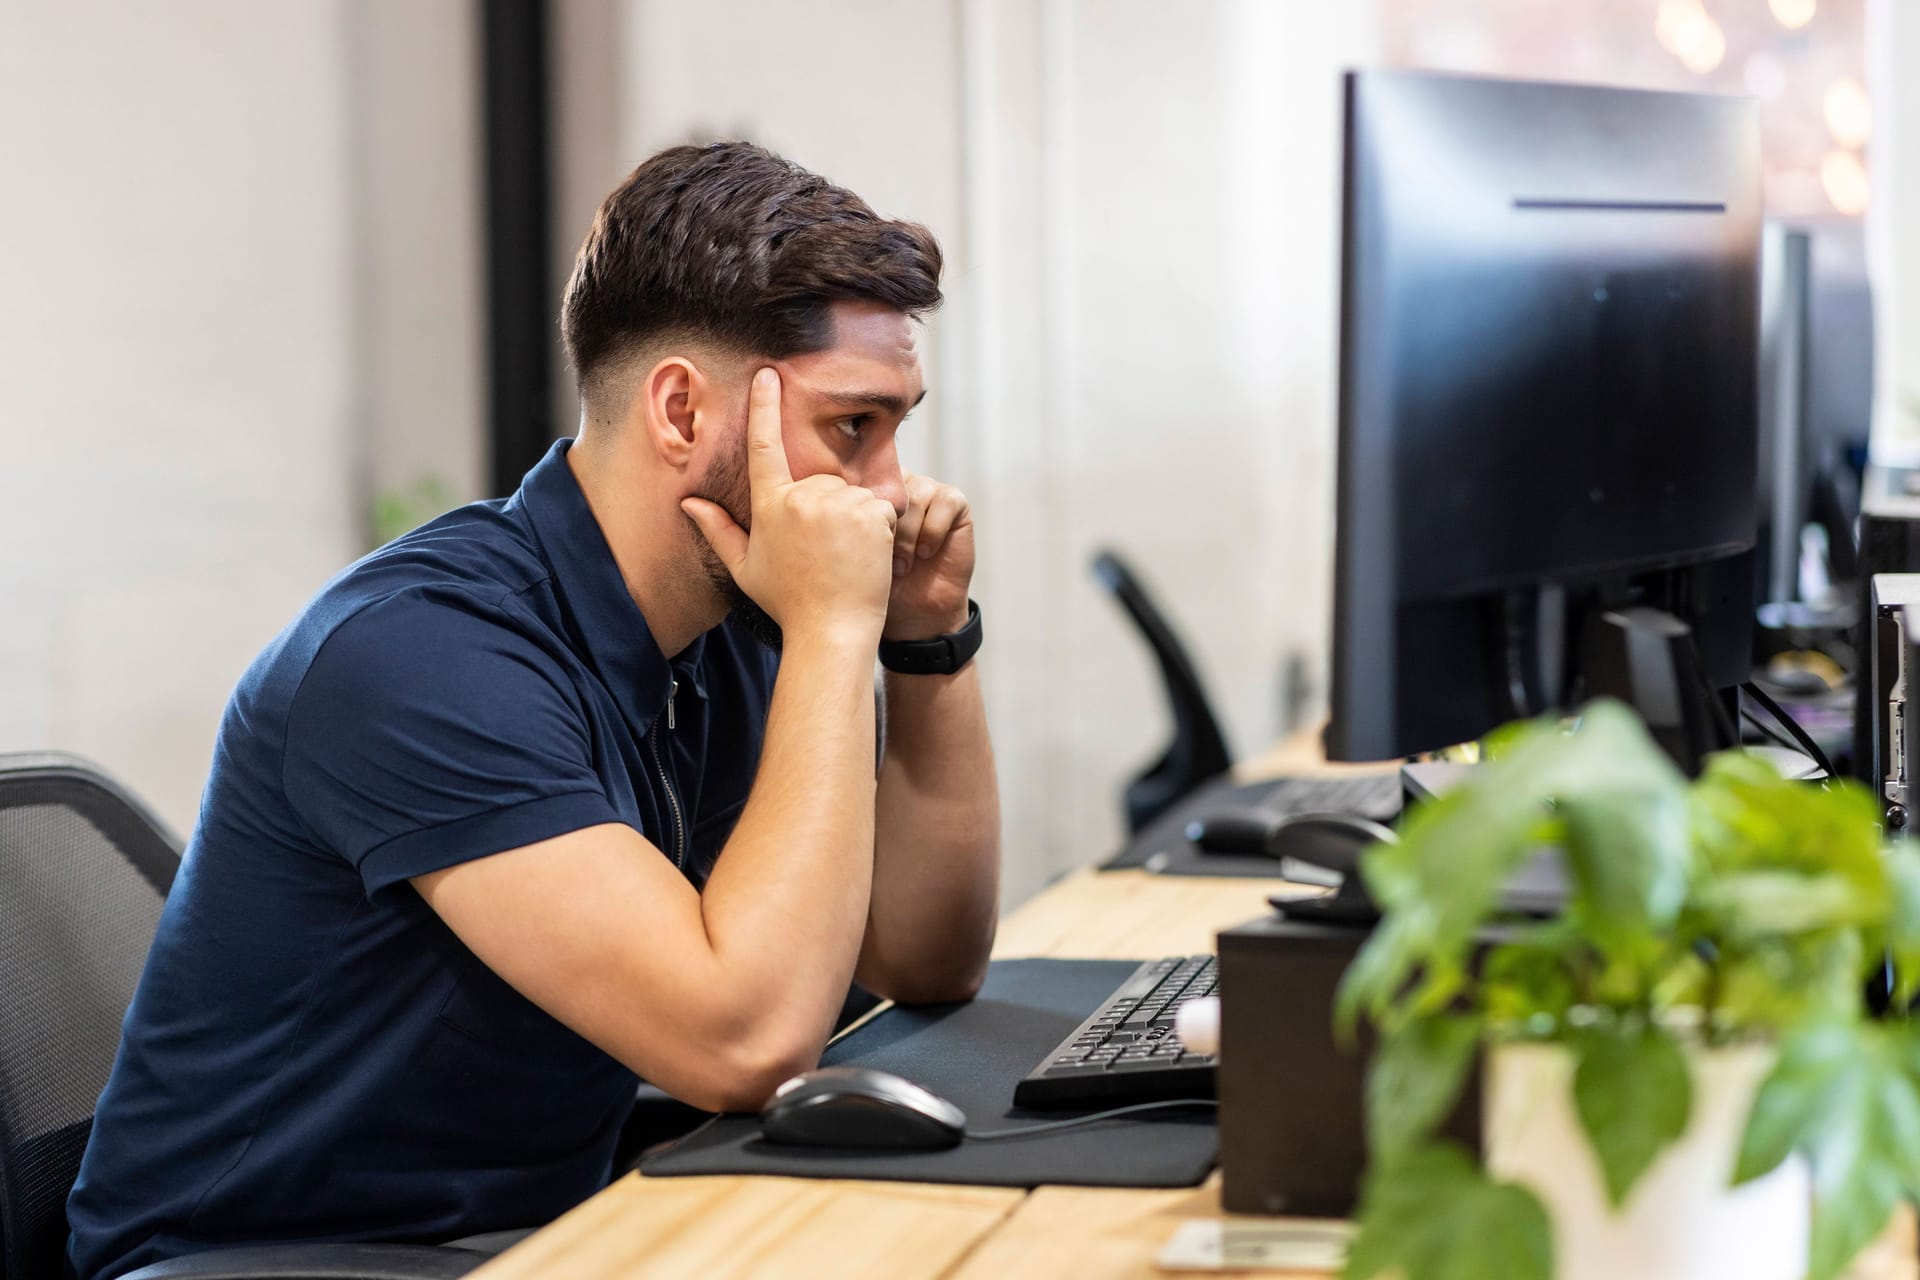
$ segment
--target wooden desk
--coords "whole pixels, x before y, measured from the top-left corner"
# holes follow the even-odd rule
[[[1079,1280],[1167,1277],[1152,1261],[1182,1220],[1221,1217],[1217,1173],[1201,1188],[1144,1191],[1065,1187],[1023,1190],[923,1184],[742,1177],[650,1178],[630,1174],[474,1274],[474,1280],[749,1280],[826,1280],[1005,1280],[1009,1277],[1063,1277]],[[1071,875],[1009,915],[1001,926],[996,957],[1131,958],[1212,951],[1214,932],[1262,914],[1277,881],[1154,876],[1131,871]],[[1906,1216],[1852,1274],[1855,1280],[1908,1280],[1916,1274],[1912,1221]],[[1242,1271],[1230,1275],[1302,1279],[1320,1272]]]
[[[901,1183],[734,1177],[652,1179],[631,1174],[475,1273],[474,1280],[636,1280],[657,1277],[873,1277],[877,1280],[914,1280],[945,1276],[1152,1275],[1151,1261],[1186,1202],[1197,1213],[1217,1212],[1217,1191],[1126,1191],[1050,1188],[1032,1194],[1016,1189]],[[994,951],[997,957],[1138,958],[1212,951],[1214,932],[1262,914],[1277,881],[1155,877],[1143,872],[1079,873],[1066,877],[1003,920]],[[1092,1269],[1093,1257],[1072,1247],[1094,1245],[1089,1205],[1103,1222],[1132,1224],[1109,1241],[1101,1230],[1102,1255],[1137,1260],[1133,1270]],[[1154,1219],[1167,1224],[1164,1232],[1141,1225]],[[980,1253],[982,1242],[996,1244],[992,1255]],[[1064,1234],[1053,1226],[1079,1223]]]

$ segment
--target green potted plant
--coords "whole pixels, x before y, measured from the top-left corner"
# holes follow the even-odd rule
[[[1873,798],[1854,783],[1790,783],[1759,758],[1726,752],[1689,784],[1623,706],[1598,701],[1568,725],[1542,721],[1502,730],[1470,784],[1409,812],[1398,844],[1370,848],[1361,871],[1384,916],[1344,977],[1335,1015],[1348,1035],[1363,1018],[1378,1036],[1367,1086],[1369,1165],[1346,1280],[1610,1279],[1659,1280],[1830,1280],[1886,1226],[1898,1200],[1920,1197],[1920,1030],[1907,1014],[1920,964],[1920,860],[1906,842],[1884,843]],[[1501,884],[1541,849],[1558,850],[1571,885],[1563,914],[1549,921],[1501,919]],[[1435,1136],[1480,1062],[1484,1087],[1481,1157]],[[1898,979],[1886,1016],[1867,1009],[1867,981],[1892,954]]]

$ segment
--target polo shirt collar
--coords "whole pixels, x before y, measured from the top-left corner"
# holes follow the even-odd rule
[[[697,636],[684,652],[671,661],[662,653],[629,591],[603,533],[565,458],[572,439],[559,439],[525,477],[515,498],[524,506],[551,574],[555,591],[583,653],[619,701],[647,723],[665,703],[673,681],[678,680],[682,691],[705,697],[699,669],[706,636]]]

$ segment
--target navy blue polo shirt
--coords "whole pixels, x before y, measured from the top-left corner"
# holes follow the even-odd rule
[[[101,1280],[163,1258],[223,1245],[270,1241],[434,1241],[545,1222],[603,1186],[638,1083],[632,1073],[510,988],[464,947],[407,883],[408,878],[601,823],[632,825],[701,886],[745,801],[757,767],[777,657],[725,624],[669,661],[654,643],[569,467],[560,441],[511,498],[461,508],[371,554],[335,578],[247,670],[226,709],[197,827],[163,914],[69,1205],[72,1263],[81,1280]]]

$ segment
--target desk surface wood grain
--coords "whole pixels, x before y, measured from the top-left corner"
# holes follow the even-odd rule
[[[1217,1174],[1200,1188],[1162,1191],[1045,1187],[1036,1191],[926,1184],[731,1177],[651,1179],[632,1174],[473,1274],[473,1280],[647,1280],[698,1276],[726,1280],[831,1277],[841,1280],[1005,1280],[1027,1276],[1096,1280],[1169,1276],[1153,1260],[1183,1220],[1221,1218]],[[996,957],[1139,958],[1211,951],[1216,931],[1266,913],[1265,898],[1284,881],[1153,876],[1143,872],[1088,873],[1068,876],[1006,917],[995,947]],[[1917,1275],[1913,1221],[1905,1214],[1849,1274],[1849,1280],[1913,1280]],[[1232,1275],[1298,1280],[1321,1273],[1236,1271]]]

